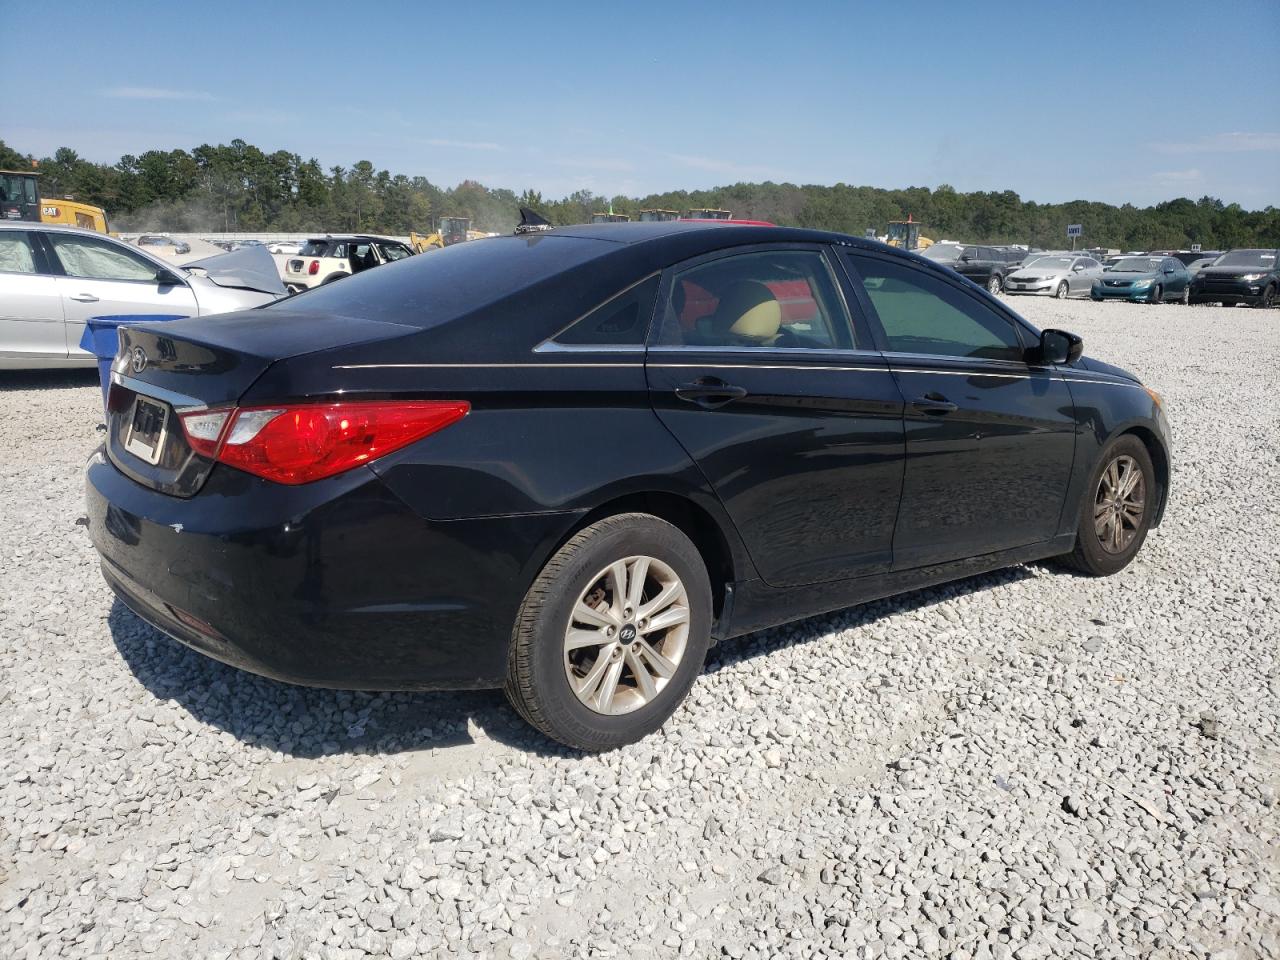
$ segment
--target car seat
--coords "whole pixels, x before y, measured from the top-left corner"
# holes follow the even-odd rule
[[[778,339],[782,318],[781,306],[773,293],[765,284],[751,280],[739,280],[732,283],[721,297],[712,315],[698,319],[695,332],[696,342],[706,345],[771,345]]]

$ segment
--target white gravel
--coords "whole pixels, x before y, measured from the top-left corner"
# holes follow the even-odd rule
[[[1164,394],[1176,433],[1174,493],[1165,522],[1124,574],[1095,582],[1041,566],[1019,568],[774,630],[719,647],[687,704],[661,734],[610,755],[583,759],[552,748],[523,727],[498,693],[376,696],[289,688],[220,666],[161,637],[111,600],[78,517],[82,514],[82,464],[96,440],[98,393],[92,373],[0,376],[0,957],[343,958],[370,956],[605,957],[1208,957],[1218,960],[1280,957],[1280,610],[1280,312],[1022,300],[1015,301],[1034,321],[1083,333],[1089,353],[1132,369]]]

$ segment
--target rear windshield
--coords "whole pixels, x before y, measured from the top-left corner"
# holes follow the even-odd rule
[[[331,242],[327,240],[308,240],[302,246],[299,252],[302,256],[316,257],[325,256]]]
[[[360,317],[426,328],[439,325],[506,298],[538,282],[619,249],[615,243],[565,236],[531,235],[485,239],[456,244],[355,275],[336,284],[324,285],[264,308]]]

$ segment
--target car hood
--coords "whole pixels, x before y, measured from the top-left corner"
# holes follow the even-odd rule
[[[1124,369],[1087,356],[1080,359],[1077,363],[1089,371],[1107,374],[1126,379],[1136,383],[1141,382],[1137,376]]]
[[[1106,271],[1101,275],[1100,279],[1106,280],[1111,279],[1130,281],[1134,281],[1151,279],[1155,279],[1159,274],[1153,271],[1141,272],[1134,272]]]
[[[1010,274],[1008,279],[1014,280],[1034,278],[1055,278],[1065,276],[1067,271],[1061,268],[1037,268],[1028,267],[1021,268]]]
[[[1235,278],[1251,274],[1266,274],[1272,271],[1265,267],[1216,266],[1207,266],[1200,269],[1196,275],[1200,277]]]
[[[264,246],[249,246],[229,253],[221,254],[184,264],[183,269],[205,277],[218,286],[257,291],[274,295],[278,297],[285,295],[286,291],[273,258]]]

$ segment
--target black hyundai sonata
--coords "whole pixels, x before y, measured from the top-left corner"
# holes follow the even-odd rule
[[[548,735],[582,750],[608,749],[637,739],[661,725],[691,688],[710,643],[810,615],[1020,562],[1056,556],[1089,575],[1113,574],[1131,561],[1166,504],[1170,472],[1168,425],[1158,396],[1125,371],[1082,357],[1079,337],[1036,329],[982,289],[925,259],[868,240],[798,229],[666,222],[587,226],[475,241],[393,264],[252,312],[122,328],[108,401],[108,439],[87,466],[90,529],[108,584],[138,615],[185,644],[232,665],[292,683],[357,689],[504,688],[520,714]]]

